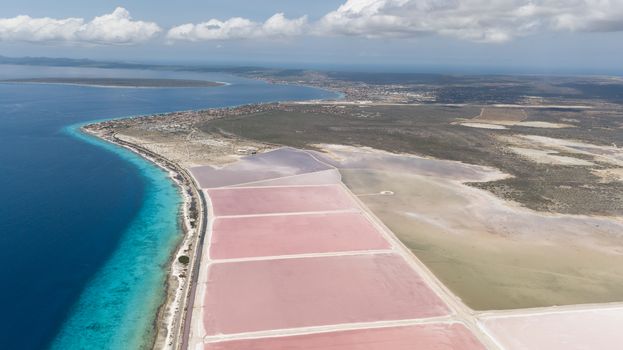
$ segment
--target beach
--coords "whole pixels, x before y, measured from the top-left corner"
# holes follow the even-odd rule
[[[166,297],[164,303],[159,307],[157,317],[154,324],[155,336],[151,347],[159,349],[175,349],[182,348],[180,343],[185,321],[187,315],[188,303],[192,301],[193,290],[191,280],[196,277],[196,258],[200,251],[195,248],[201,244],[206,217],[204,201],[201,193],[197,189],[192,178],[183,168],[161,156],[138,145],[121,140],[114,135],[108,135],[94,131],[87,125],[81,129],[86,133],[118,145],[138,154],[168,172],[170,178],[178,187],[183,198],[183,202],[180,215],[183,231],[183,237],[171,256],[168,263],[168,272],[165,286],[166,290]],[[182,264],[179,259],[183,256],[191,257],[188,264]]]

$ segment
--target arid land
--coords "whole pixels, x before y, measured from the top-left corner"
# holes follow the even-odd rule
[[[612,100],[588,98],[581,94],[575,99],[557,97],[537,98],[533,96],[471,103],[414,103],[391,94],[391,99],[357,101],[352,91],[346,101],[254,105],[228,109],[184,112],[112,121],[87,126],[87,130],[107,139],[128,144],[166,159],[183,169],[208,164],[219,167],[234,162],[243,156],[286,146],[312,151],[338,169],[345,184],[457,297],[473,310],[498,310],[623,301],[623,148],[623,108]]]

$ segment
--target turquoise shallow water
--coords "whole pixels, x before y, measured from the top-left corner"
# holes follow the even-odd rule
[[[181,238],[178,215],[181,203],[181,198],[177,188],[165,171],[130,151],[81,132],[79,124],[67,127],[66,132],[75,137],[113,152],[136,167],[146,182],[146,191],[142,205],[137,215],[126,230],[116,250],[83,292],[79,300],[74,306],[74,311],[51,346],[52,349],[138,349],[149,343],[151,335],[150,329],[165,292],[163,287],[166,276],[163,271],[167,266],[171,252]]]
[[[283,100],[299,100],[335,97],[334,93],[302,87],[273,85],[224,75],[141,71],[10,66],[0,65],[0,79],[48,76],[65,76],[185,78],[227,81],[230,85],[215,88],[179,89],[137,89],[27,84],[0,84],[0,198],[4,201],[0,208],[0,274],[7,283],[0,290],[0,349],[138,349],[149,339],[156,310],[162,299],[168,258],[181,236],[178,220],[181,199],[174,184],[164,171],[130,151],[80,133],[77,126],[93,120],[145,114]]]

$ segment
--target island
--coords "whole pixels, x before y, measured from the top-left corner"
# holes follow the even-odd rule
[[[343,100],[272,103],[173,113],[106,121],[85,126],[84,131],[128,148],[168,169],[186,197],[183,214],[187,234],[171,261],[167,301],[160,310],[154,347],[177,349],[271,349],[305,345],[333,349],[332,344],[357,344],[363,340],[398,348],[412,344],[448,344],[455,349],[538,348],[564,348],[560,338],[590,347],[596,337],[613,345],[623,340],[616,330],[623,313],[623,109],[623,82],[616,78],[554,77],[546,81],[540,77],[383,75],[269,70],[246,75],[277,82],[316,86],[342,92]]]
[[[74,78],[54,77],[47,77],[45,78],[30,78],[3,80],[0,83],[27,83],[77,85],[103,87],[147,88],[194,88],[215,87],[225,85],[224,83],[201,80],[173,79],[134,78],[94,78],[78,77]]]

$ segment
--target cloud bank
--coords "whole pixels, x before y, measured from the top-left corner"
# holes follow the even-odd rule
[[[515,38],[547,32],[563,31],[570,32],[610,32],[623,31],[623,0],[347,0],[338,8],[329,12],[316,21],[309,22],[307,16],[289,19],[282,13],[277,13],[262,23],[247,18],[211,19],[201,23],[188,23],[172,27],[161,37],[162,29],[156,23],[133,20],[128,11],[118,6],[112,13],[96,17],[88,22],[81,18],[70,18],[60,19],[19,16],[11,18],[0,18],[0,41],[53,42],[63,42],[75,44],[133,44],[159,37],[170,43],[181,41],[269,40],[305,36],[325,37],[330,36],[347,36],[371,38],[414,38],[433,35],[475,42],[496,43],[509,41]]]
[[[623,1],[615,0],[499,0],[494,1],[480,0],[349,0],[336,10],[325,15],[316,26],[316,31],[326,35],[343,35],[373,37],[414,37],[433,34],[480,42],[503,42],[518,37],[545,31],[623,31]]]
[[[8,18],[0,18],[0,41],[52,42],[62,42],[72,44],[83,44],[114,45],[133,44],[149,40],[163,30],[154,22],[134,21],[126,9],[118,7],[111,13],[96,17],[88,22],[81,18],[52,19],[47,17],[41,18],[34,18],[24,15]]]
[[[515,38],[547,31],[575,31],[598,32],[623,31],[623,1],[616,0],[413,0],[348,0],[337,9],[328,13],[315,23],[308,23],[306,17],[290,20],[281,13],[276,14],[263,24],[237,17],[222,21],[214,19],[200,24],[187,24],[173,28],[168,32],[167,39],[193,41],[267,38],[279,36],[313,35],[318,36],[356,36],[370,38],[411,38],[430,35],[436,35],[477,42],[495,43],[508,41]]]
[[[255,22],[244,18],[236,17],[223,21],[216,19],[210,19],[209,21],[197,24],[190,23],[174,27],[169,30],[167,34],[167,38],[172,41],[179,40],[191,41],[214,40],[246,39],[261,38],[268,38],[289,37],[302,35],[308,24],[306,16],[294,19],[287,19],[283,13],[277,13],[262,23]]]

